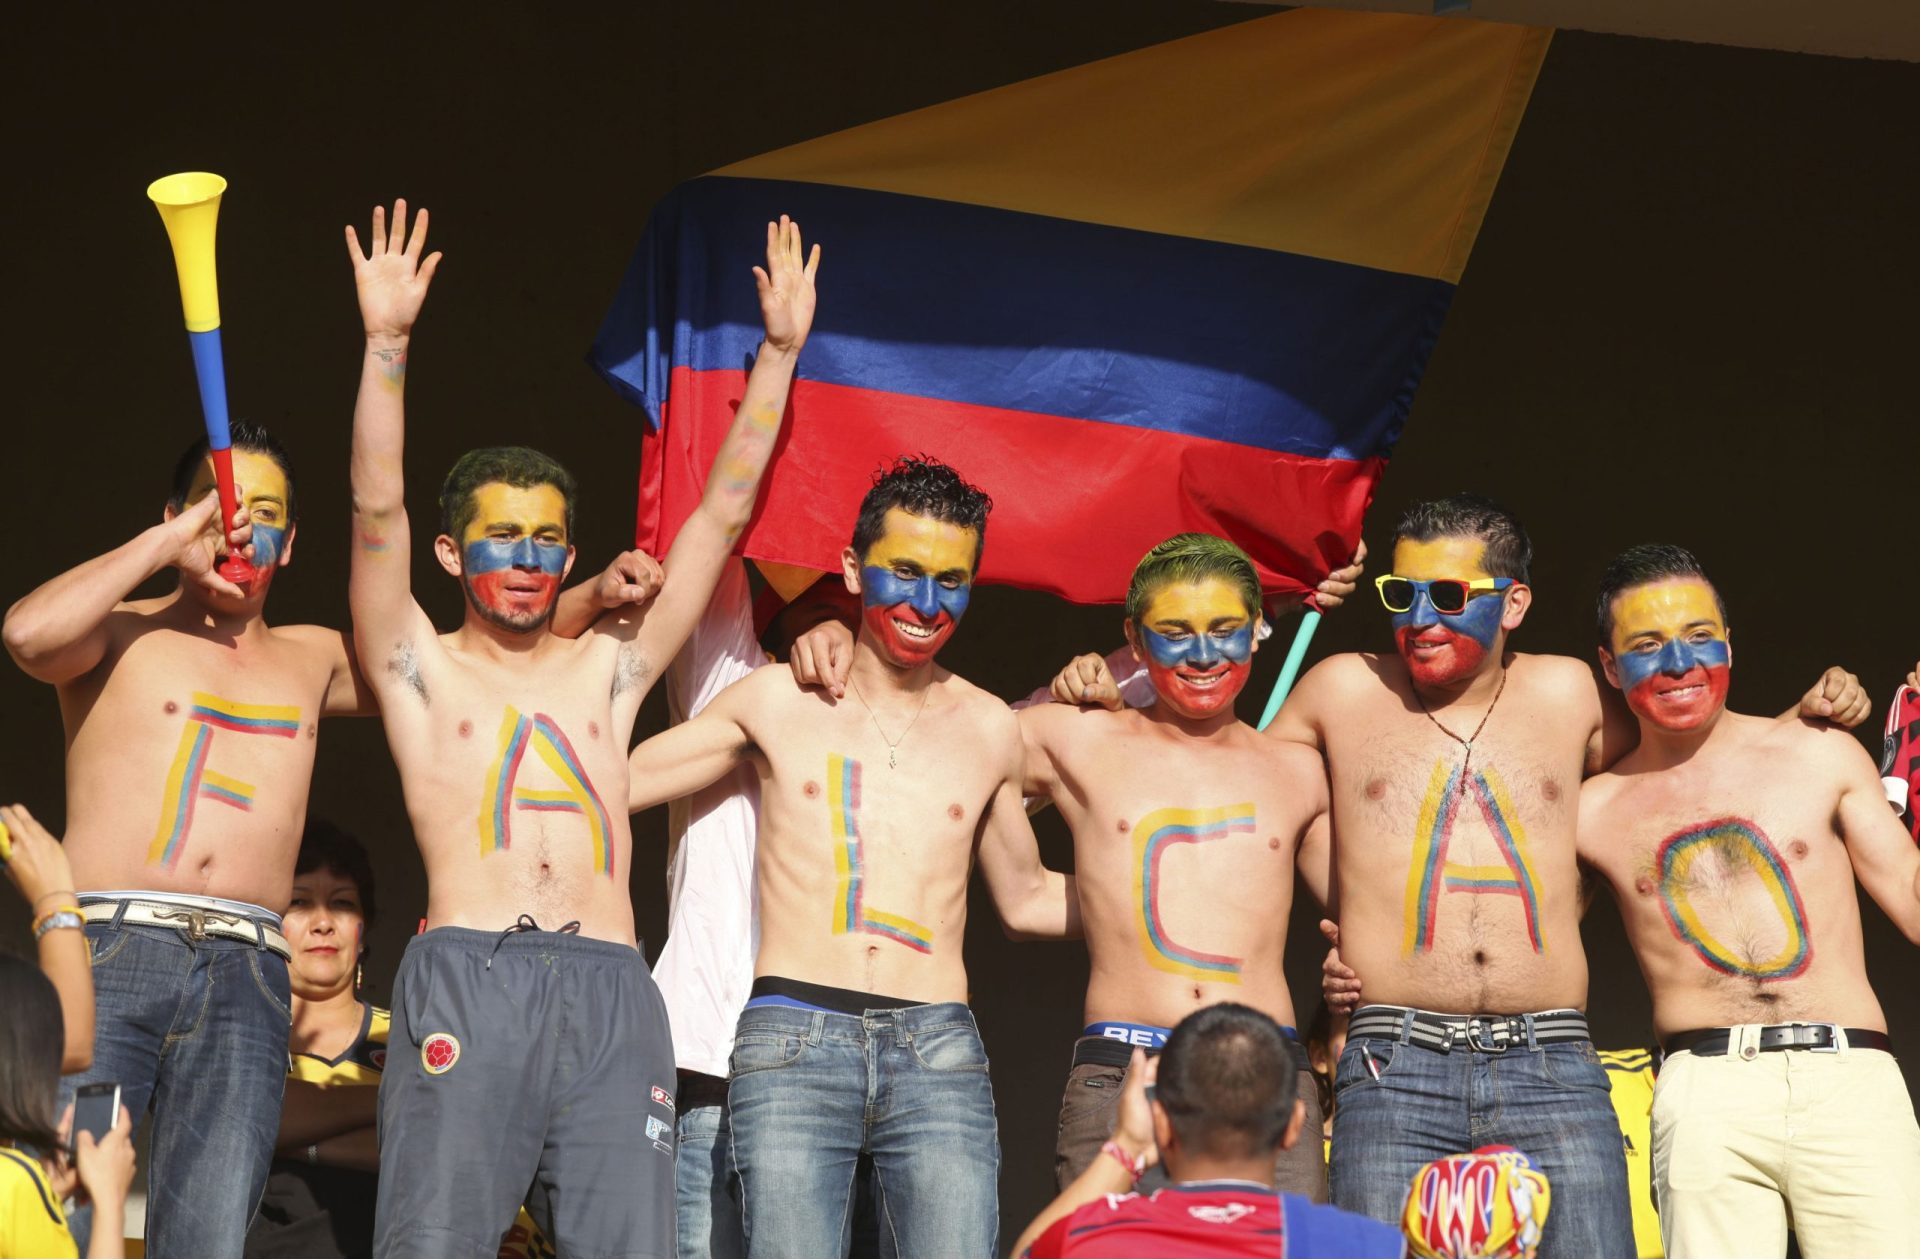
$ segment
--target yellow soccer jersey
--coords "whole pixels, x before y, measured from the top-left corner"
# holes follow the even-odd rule
[[[1653,1055],[1648,1049],[1601,1051],[1599,1057],[1608,1074],[1612,1101],[1623,1136],[1635,1239],[1639,1259],[1660,1259],[1663,1253],[1659,1224],[1651,1189],[1650,1115],[1655,1077]]]
[[[0,1146],[0,1259],[77,1259],[77,1247],[69,1231],[59,1201],[54,1196],[39,1161],[25,1152]]]

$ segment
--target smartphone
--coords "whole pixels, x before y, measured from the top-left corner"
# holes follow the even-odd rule
[[[121,1086],[117,1083],[93,1083],[80,1086],[76,1092],[71,1129],[68,1140],[68,1153],[70,1158],[77,1154],[79,1132],[86,1131],[92,1133],[97,1144],[116,1126],[121,1108]]]

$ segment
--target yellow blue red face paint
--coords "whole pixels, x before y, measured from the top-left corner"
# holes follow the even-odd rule
[[[1232,584],[1215,577],[1201,581],[1172,583],[1157,590],[1145,606],[1138,632],[1147,656],[1146,667],[1157,694],[1175,710],[1189,717],[1206,717],[1229,710],[1249,677],[1255,638],[1253,616]]]
[[[148,852],[148,862],[170,870],[176,866],[189,839],[198,802],[207,800],[246,812],[251,811],[257,787],[214,771],[208,764],[216,730],[238,734],[292,739],[301,727],[298,707],[238,703],[196,691],[163,791],[162,812]]]
[[[1167,808],[1150,812],[1135,826],[1132,834],[1134,907],[1141,929],[1141,941],[1147,962],[1155,969],[1201,981],[1239,984],[1244,959],[1207,952],[1173,939],[1160,912],[1163,883],[1160,867],[1165,854],[1179,844],[1197,845],[1255,832],[1255,809],[1251,802],[1210,809]]]
[[[1420,588],[1409,611],[1391,613],[1396,645],[1414,680],[1422,685],[1441,686],[1455,684],[1475,675],[1497,643],[1505,606],[1504,596],[1498,592],[1469,599],[1464,610],[1453,614],[1437,612],[1425,588]],[[1393,573],[1417,583],[1449,578],[1470,581],[1492,576],[1482,568],[1485,546],[1479,539],[1443,537],[1424,542],[1402,539],[1395,546]]]
[[[1668,836],[1655,850],[1655,873],[1663,914],[1675,938],[1688,945],[1700,961],[1718,973],[1763,981],[1791,980],[1805,973],[1814,955],[1806,911],[1787,863],[1758,825],[1747,819],[1723,818],[1687,828]],[[1781,944],[1769,956],[1756,956],[1750,924],[1743,925],[1739,939],[1727,940],[1715,932],[1692,899],[1692,889],[1699,886],[1691,867],[1704,856],[1724,869],[1732,866],[1752,874],[1766,891],[1782,926]]]
[[[858,821],[861,799],[861,762],[839,754],[829,754],[827,769],[827,802],[834,849],[836,888],[831,920],[832,935],[862,933],[882,936],[922,954],[930,953],[935,932],[905,917],[872,908],[865,900],[866,855]]]
[[[862,619],[882,653],[898,666],[913,667],[930,662],[949,638],[969,604],[978,537],[976,531],[893,508],[886,513],[886,529],[862,558],[861,581]]]
[[[545,624],[557,601],[569,557],[564,525],[566,502],[560,492],[552,486],[519,487],[490,483],[475,490],[476,516],[461,544],[462,564],[461,581],[471,605],[486,619],[509,630],[527,631]]]
[[[1462,783],[1462,768],[1437,759],[1418,816],[1405,897],[1403,953],[1410,956],[1432,950],[1438,928],[1443,895],[1502,895],[1515,897],[1522,909],[1529,942],[1535,953],[1545,952],[1539,921],[1537,882],[1531,866],[1529,843],[1513,802],[1499,774],[1491,769],[1468,771]],[[1474,799],[1503,863],[1495,866],[1469,866],[1453,863],[1448,856],[1461,804],[1468,795]]]
[[[1628,589],[1615,597],[1612,651],[1620,686],[1631,709],[1657,726],[1678,731],[1697,728],[1723,708],[1730,683],[1731,651],[1712,589],[1697,578],[1681,578]]]
[[[592,866],[612,878],[615,869],[609,815],[592,784],[577,753],[555,720],[544,714],[525,715],[508,706],[499,731],[497,755],[485,778],[479,823],[481,856],[511,848],[515,811],[580,815],[588,825]],[[561,785],[556,789],[537,789],[518,786],[518,779],[531,749]]]
[[[252,557],[235,581],[251,596],[263,594],[272,581],[285,549],[288,520],[287,500],[289,492],[284,471],[271,456],[248,450],[230,452],[233,468],[239,482],[237,489],[250,518]],[[186,501],[195,502],[216,489],[213,465],[209,463],[190,486]],[[220,572],[226,577],[228,568],[223,564]],[[221,546],[225,549],[224,534],[220,534]]]

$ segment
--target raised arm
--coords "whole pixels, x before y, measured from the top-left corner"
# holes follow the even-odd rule
[[[629,755],[628,811],[636,812],[692,794],[748,761],[756,747],[748,731],[748,716],[772,686],[791,685],[784,666],[766,666],[726,689],[695,715],[640,743]]]
[[[215,568],[222,549],[214,529],[219,496],[211,493],[146,530],[121,546],[53,578],[14,603],[5,616],[3,635],[7,651],[23,671],[43,682],[60,685],[86,674],[102,661],[109,644],[108,617],[143,582],[168,567],[179,569],[183,577],[219,594],[242,600],[246,593],[219,576]],[[234,551],[245,554],[251,527],[245,506],[236,509],[228,543]]]
[[[418,211],[408,240],[405,200],[395,201],[390,231],[383,208],[374,207],[369,245],[364,252],[353,226],[345,229],[366,340],[353,423],[351,465],[354,543],[351,554],[349,594],[356,641],[366,659],[383,658],[428,626],[410,591],[410,538],[404,498],[404,391],[411,331],[441,257],[437,252],[421,260],[428,223],[427,210]]]
[[[37,924],[45,914],[78,908],[72,875],[62,843],[49,834],[21,804],[0,809],[0,868],[20,892]],[[36,940],[39,967],[55,988],[63,1016],[64,1038],[61,1060],[63,1074],[86,1070],[94,1059],[95,999],[88,942],[77,924],[49,929]]]
[[[1022,799],[1023,751],[1018,733],[1009,731],[1013,736],[1006,754],[1005,775],[997,786],[981,823],[979,863],[997,912],[1010,939],[1076,939],[1081,933],[1077,892],[1073,877],[1045,867]]]
[[[761,481],[779,436],[797,360],[811,327],[815,304],[814,280],[821,252],[816,244],[810,256],[804,252],[799,225],[784,217],[767,227],[767,267],[754,269],[765,330],[740,406],[711,468],[700,503],[681,528],[663,560],[664,584],[638,622],[616,610],[595,627],[630,637],[644,676],[657,677],[681,648],[706,607],[731,550],[751,518]]]

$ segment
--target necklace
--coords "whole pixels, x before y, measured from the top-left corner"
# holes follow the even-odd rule
[[[889,739],[879,721],[876,713],[865,699],[856,681],[849,675],[848,680],[856,696],[867,710],[876,730],[889,749],[889,769],[897,768],[897,748],[911,730],[926,706],[931,689],[931,682],[924,688],[920,705],[897,739]]]
[[[1486,726],[1503,693],[1508,674],[1507,670],[1503,669],[1501,678],[1492,702],[1471,735],[1463,738],[1438,720],[1430,710],[1417,688],[1413,688],[1413,692],[1422,712],[1441,732],[1462,745],[1465,751],[1461,772],[1461,785],[1464,792],[1467,772],[1470,766],[1475,741]]]

